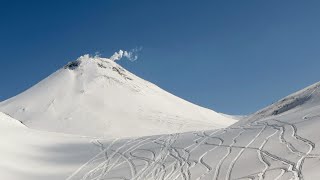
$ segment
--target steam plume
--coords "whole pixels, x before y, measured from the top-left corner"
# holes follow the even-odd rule
[[[135,48],[129,51],[122,50],[118,50],[120,51],[114,53],[109,59],[113,61],[117,61],[123,58],[124,57],[131,61],[136,61],[138,58],[138,51],[139,53],[142,49],[141,47],[139,48]]]

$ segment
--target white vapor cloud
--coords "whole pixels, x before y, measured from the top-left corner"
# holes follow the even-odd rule
[[[142,49],[142,47],[138,47],[140,48],[135,48],[129,51],[122,50],[118,50],[120,51],[114,53],[109,59],[113,61],[117,61],[123,58],[124,57],[133,62],[134,60],[135,62],[138,58],[138,54]]]

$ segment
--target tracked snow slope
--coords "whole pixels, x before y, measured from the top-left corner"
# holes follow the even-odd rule
[[[112,143],[102,140],[97,141],[96,146],[101,147],[101,153],[89,161],[70,176],[67,180],[116,179],[172,179],[183,180],[190,179],[194,180],[209,179],[220,180],[242,179],[259,180],[263,179],[272,180],[313,180],[319,178],[320,166],[320,150],[319,146],[320,140],[320,116],[319,85],[315,84],[284,99],[273,105],[268,107],[257,113],[249,120],[242,120],[231,127],[217,130],[201,131],[190,133],[179,133],[170,135],[146,137],[135,139],[130,139]]]
[[[124,69],[114,62],[104,58],[92,58],[87,55],[81,57],[76,61],[70,63],[50,76],[26,91],[10,99],[0,103],[0,110],[23,122],[27,126],[36,129],[59,132],[92,136],[124,137],[181,132],[194,130],[223,128],[235,122],[232,118],[223,116],[211,110],[200,107],[181,99],[138,77]]]
[[[119,179],[123,180],[127,179],[146,180],[152,179],[201,180],[209,179],[220,180],[245,180],[249,179],[283,180],[311,180],[318,179],[320,170],[320,130],[320,103],[318,99],[320,91],[318,84],[287,97],[286,103],[282,100],[275,104],[266,108],[257,116],[242,120],[231,127],[214,130],[199,131],[191,132],[123,139],[93,139],[53,133],[42,132],[29,129],[10,117],[0,113],[0,179],[21,180],[40,180],[44,179],[53,180],[84,180],[103,179],[110,180]],[[291,106],[280,113],[271,113],[289,103],[296,102],[288,99],[300,99],[297,97],[311,97],[296,106]]]

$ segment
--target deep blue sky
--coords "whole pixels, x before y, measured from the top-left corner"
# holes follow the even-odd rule
[[[297,90],[320,80],[320,1],[282,0],[255,1],[251,0],[217,1],[210,0],[192,1],[183,0],[179,1],[167,0],[155,1],[145,0],[73,1],[2,1],[0,5],[0,101],[18,94],[52,73],[65,64],[81,55],[98,51],[104,56],[111,56],[114,51],[142,46],[143,49],[137,62],[131,62],[123,60],[119,63],[137,75],[156,84],[174,94],[197,104],[222,112],[233,114],[245,114],[253,112]]]

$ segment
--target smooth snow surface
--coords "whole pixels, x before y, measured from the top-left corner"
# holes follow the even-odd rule
[[[29,129],[16,120],[3,113],[0,112],[0,180],[59,180],[64,179],[73,172],[80,166],[87,161],[88,158],[94,154],[99,152],[90,144],[91,140],[87,138],[75,137],[68,135],[42,132]]]
[[[155,85],[140,78],[129,72],[114,62],[106,58],[92,57],[86,55],[81,57],[76,61],[70,63],[50,76],[26,91],[10,99],[0,103],[0,111],[4,112],[24,123],[26,126],[34,129],[98,137],[96,136],[112,137],[116,138],[123,137],[131,137],[182,132],[209,129],[223,128],[236,122],[233,118],[227,117],[208,109],[200,107],[177,97],[163,90]]]
[[[283,99],[276,103],[250,116],[227,128],[164,135],[148,136],[138,138],[116,139],[111,140],[100,138],[91,139],[59,134],[41,132],[28,129],[18,122],[4,114],[0,114],[0,132],[1,144],[0,179],[23,180],[57,179],[80,180],[125,180],[129,179],[144,180],[155,180],[159,179],[172,180],[204,180],[208,179],[221,180],[237,179],[298,180],[314,180],[319,179],[320,165],[320,130],[320,89],[318,83]]]

